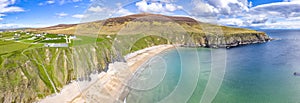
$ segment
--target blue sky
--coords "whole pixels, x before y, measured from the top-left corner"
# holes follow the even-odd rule
[[[155,13],[169,15],[174,15],[189,16],[201,21],[224,25],[242,27],[260,28],[269,29],[300,29],[300,0],[146,0],[73,0],[0,0],[0,29],[27,27],[42,27],[60,24],[68,24],[99,20],[111,17],[128,15],[131,14],[145,12]]]

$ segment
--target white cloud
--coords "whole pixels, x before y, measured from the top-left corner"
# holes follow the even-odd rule
[[[39,7],[40,6],[44,5],[44,3],[38,3]]]
[[[22,8],[18,7],[6,7],[1,9],[0,8],[0,13],[7,13],[16,12],[20,12],[24,11]]]
[[[61,17],[59,18],[64,17],[69,15],[63,12],[59,13],[56,13],[56,16]]]
[[[56,3],[55,0],[46,0],[48,1],[38,3],[39,6],[48,5]]]
[[[15,0],[0,0],[0,20],[4,20],[3,19],[2,17],[7,15],[4,14],[15,12],[22,12],[25,10],[23,8],[15,6],[11,6],[15,4]]]
[[[143,0],[139,2],[135,2],[137,3],[135,4],[137,7],[139,11],[144,12],[160,13],[169,13],[180,9],[184,9],[183,8],[182,6],[178,6],[175,4],[170,3],[166,2],[149,2],[145,0]]]
[[[200,0],[194,0],[192,4],[194,4],[194,8],[191,12],[195,15],[204,16],[208,16],[225,15],[235,15],[239,13],[244,12],[249,10],[249,6],[252,6],[252,3],[251,3],[246,0],[208,0],[204,1]]]
[[[246,27],[272,28],[300,28],[300,0],[286,0],[282,2],[278,2],[260,5],[253,7],[252,2],[247,2],[250,0],[207,0],[203,1],[199,0],[194,0],[193,2],[194,6],[190,14],[200,20],[202,20],[198,18],[211,18],[215,17],[214,19],[210,19],[209,23],[210,22],[218,23],[218,24],[235,26]]]
[[[165,6],[166,10],[170,11],[174,11],[178,9],[182,9],[182,7],[181,6],[177,6],[173,4],[165,4]]]
[[[283,0],[283,2],[300,2],[300,0]]]
[[[121,8],[115,12],[116,15],[121,16],[129,15],[133,14],[135,14],[126,9],[122,8]]]
[[[255,27],[258,27],[264,29],[299,29],[300,27],[300,22],[299,20],[295,21],[288,21],[284,20],[282,21],[278,21],[273,23],[269,22],[268,22],[264,24],[254,24],[251,26]]]
[[[108,17],[123,16],[133,14],[135,13],[129,11],[129,10],[122,7],[122,3],[115,3],[115,6],[117,7],[111,6],[110,8],[101,6],[99,5],[94,5],[88,8],[87,11],[90,11],[87,14],[89,15],[87,16],[89,19],[97,16],[102,19],[104,19]],[[102,18],[102,16],[107,16],[104,18]]]
[[[248,5],[248,7],[253,7],[253,4],[251,0]]]
[[[62,5],[67,3],[71,3],[80,2],[84,0],[57,0],[61,6]]]
[[[54,4],[56,2],[53,0],[49,0],[45,2],[48,4]]]
[[[281,2],[266,4],[261,5],[251,8],[251,12],[256,13],[256,14],[259,13],[270,14],[268,15],[283,17],[288,17],[286,18],[291,17],[300,16],[300,2],[295,2],[296,1],[292,2]]]
[[[19,28],[21,27],[17,24],[0,24],[0,29],[8,29],[15,28]]]
[[[83,0],[81,0],[71,0],[74,2],[79,2]]]
[[[105,10],[106,9],[99,6],[94,6],[96,7],[91,7],[87,10],[89,11],[94,12],[101,12]]]
[[[219,25],[220,24],[234,26],[244,26],[244,20],[237,18],[222,18],[218,20]]]
[[[193,2],[194,6],[194,7],[191,12],[192,12],[192,15],[206,16],[210,16],[215,15],[219,13],[219,10],[213,6],[209,4],[202,1],[195,1]]]
[[[87,17],[85,15],[81,14],[76,14],[71,17],[81,19]]]
[[[249,16],[244,16],[245,18],[247,17],[252,19],[253,20],[250,24],[250,26],[264,28],[278,28],[282,29],[293,28],[300,28],[299,22],[300,12],[300,0],[290,0],[286,1],[280,2],[265,4],[256,6],[256,7],[251,8],[247,15],[251,15]],[[257,15],[265,15],[262,17],[257,17]]]
[[[0,24],[0,29],[11,29],[18,28],[22,28],[31,27],[29,28],[36,27],[47,27],[52,25],[37,24],[29,24],[31,25],[25,24],[21,24],[9,23],[7,24]]]
[[[4,14],[0,14],[0,17],[5,16],[7,15]]]
[[[43,2],[38,3],[39,6],[47,5],[52,4],[54,4],[59,3],[57,4],[62,5],[67,3],[71,3],[80,2],[84,0],[48,0]]]
[[[5,13],[16,12],[20,12],[25,11],[21,8],[16,6],[10,6],[12,5],[16,2],[13,0],[0,0],[0,13]]]

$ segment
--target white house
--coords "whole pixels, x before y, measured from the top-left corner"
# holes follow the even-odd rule
[[[61,36],[61,37],[66,35],[64,34],[57,34],[57,36]]]
[[[74,36],[69,36],[69,39],[76,39],[78,37]]]
[[[15,32],[13,39],[18,40],[20,38],[20,34],[16,33]]]
[[[41,34],[35,34],[36,37],[40,37],[44,35]]]

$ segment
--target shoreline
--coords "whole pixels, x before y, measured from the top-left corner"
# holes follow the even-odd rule
[[[64,86],[60,93],[50,95],[45,98],[38,101],[42,103],[59,102],[99,102],[99,100],[106,103],[113,102],[123,102],[129,92],[127,86],[128,81],[134,76],[135,76],[138,69],[141,66],[154,56],[162,52],[176,47],[173,45],[159,45],[150,47],[130,53],[125,56],[124,57],[127,62],[117,62],[109,64],[109,68],[107,72],[102,72],[99,74],[92,74],[89,76],[93,79],[90,81],[74,81],[69,84]]]

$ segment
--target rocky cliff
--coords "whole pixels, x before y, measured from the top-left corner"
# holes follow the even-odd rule
[[[97,44],[80,46],[76,47],[68,48],[32,48],[13,52],[13,53],[4,54],[0,54],[1,57],[0,62],[0,102],[5,103],[10,103],[14,102],[21,103],[27,103],[34,102],[47,96],[52,94],[59,93],[63,86],[69,83],[74,80],[81,81],[89,81],[90,79],[89,75],[92,73],[99,73],[108,70],[108,64],[113,62],[120,61],[124,61],[121,55],[120,55],[109,48],[105,48],[104,43],[99,43]]]
[[[43,28],[28,29],[25,31],[38,32],[73,34],[78,35],[78,41],[73,44],[79,43],[78,45],[65,48],[43,48],[23,47],[29,49],[21,49],[10,52],[0,53],[0,102],[33,102],[46,96],[60,91],[64,85],[68,84],[73,80],[78,80],[80,81],[89,80],[89,74],[102,72],[108,69],[108,64],[117,61],[124,61],[123,56],[131,52],[155,45],[164,44],[172,44],[193,47],[202,47],[223,48],[255,43],[262,43],[271,40],[267,34],[252,30],[240,28],[235,28],[216,25],[204,23],[188,17],[177,17],[154,14],[138,14],[121,17],[104,20],[86,23],[67,25],[59,25],[51,27]],[[85,44],[86,40],[80,37],[90,36],[94,38],[92,43]],[[3,48],[6,48],[4,44],[0,43]],[[17,46],[21,43],[15,45],[16,41],[12,45]]]

